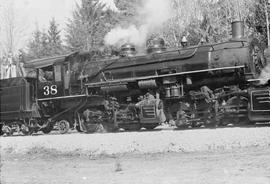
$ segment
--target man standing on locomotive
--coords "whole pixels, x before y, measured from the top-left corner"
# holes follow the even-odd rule
[[[151,95],[151,91],[150,91],[146,93],[144,98],[136,104],[134,105],[139,109],[142,107],[140,106],[149,105],[155,105],[156,114],[160,122],[160,123],[164,123],[166,120],[166,119],[163,109],[163,104],[161,98],[160,100],[160,96],[159,92],[156,92],[156,99],[152,93]]]

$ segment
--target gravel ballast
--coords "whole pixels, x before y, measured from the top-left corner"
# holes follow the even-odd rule
[[[252,147],[270,147],[270,127],[262,127],[260,128],[235,128],[213,129],[179,130],[168,130],[145,132],[147,131],[135,132],[107,133],[93,134],[77,134],[55,135],[27,136],[1,137],[0,143],[1,145],[1,154],[27,154],[34,150],[51,150],[65,154],[72,153],[92,155],[94,156],[101,155],[126,154],[133,153],[137,154],[154,153],[177,152],[190,152],[213,151],[219,151],[237,149]]]

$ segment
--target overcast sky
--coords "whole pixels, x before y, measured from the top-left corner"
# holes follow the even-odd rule
[[[15,11],[15,15],[18,22],[17,26],[21,28],[24,33],[24,38],[21,39],[19,47],[25,47],[27,39],[28,41],[33,31],[35,30],[38,25],[39,30],[47,29],[49,24],[49,20],[53,17],[55,17],[56,21],[59,25],[61,29],[65,27],[68,18],[70,18],[72,14],[72,10],[74,10],[76,2],[80,2],[80,0],[0,0],[0,10],[3,12],[9,3],[13,1],[13,6]],[[4,28],[3,21],[0,20],[0,27],[2,31],[0,37],[3,37],[4,33]]]
[[[66,26],[67,20],[72,17],[72,13],[76,6],[76,3],[80,3],[82,0],[0,0],[0,18],[7,17],[4,13],[9,11],[7,11],[10,6],[16,12],[14,13],[16,21],[15,26],[21,31],[16,31],[20,33],[19,40],[15,40],[17,44],[14,50],[15,51],[22,48],[26,48],[28,42],[36,28],[40,30],[48,29],[49,21],[54,17],[61,31],[62,39],[63,39],[65,34],[64,29]],[[0,20],[0,56],[4,53],[3,49],[5,44],[5,36],[6,28],[4,20]],[[99,0],[99,3],[105,5],[104,9],[110,9],[117,12],[118,10],[114,3],[114,0]]]
[[[22,14],[27,16],[29,23],[33,24],[38,23],[41,28],[49,26],[48,25],[49,20],[53,17],[55,17],[56,21],[63,27],[65,23],[67,18],[71,16],[71,13],[75,6],[75,0],[15,0],[16,9],[20,10]],[[8,1],[10,0],[6,0],[4,1]]]

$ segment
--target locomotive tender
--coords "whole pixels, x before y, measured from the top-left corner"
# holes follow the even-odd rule
[[[93,132],[105,129],[109,131],[121,128],[128,130],[138,130],[143,127],[151,130],[164,121],[174,122],[177,127],[194,127],[207,126],[213,124],[217,126],[241,122],[270,122],[270,89],[269,82],[261,85],[259,77],[262,70],[269,64],[264,57],[263,49],[256,38],[245,38],[242,21],[232,22],[232,37],[229,41],[215,44],[206,44],[200,43],[196,46],[173,49],[166,49],[163,39],[157,38],[149,41],[146,53],[137,54],[135,46],[131,44],[126,44],[121,47],[120,57],[96,58],[90,53],[82,53],[78,52],[63,56],[32,61],[25,66],[33,69],[31,77],[25,78],[7,79],[1,82],[1,124],[3,133],[11,134],[14,129],[26,133],[41,130],[45,133],[49,133],[54,125],[58,125],[60,133],[66,133],[69,128],[75,128],[79,131]]]

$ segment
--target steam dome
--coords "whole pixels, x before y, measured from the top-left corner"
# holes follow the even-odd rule
[[[135,45],[130,43],[127,43],[121,46],[120,56],[123,57],[131,57],[135,55],[136,54],[136,50]]]
[[[147,53],[159,53],[166,50],[165,43],[164,39],[162,38],[152,38],[154,39],[149,39],[147,43]]]

